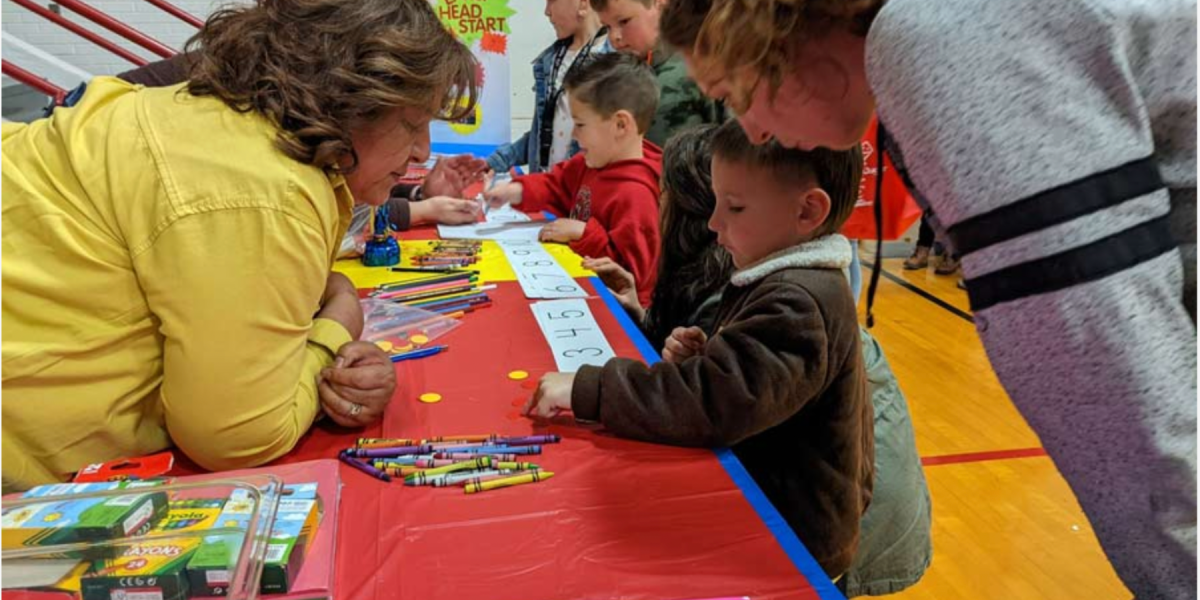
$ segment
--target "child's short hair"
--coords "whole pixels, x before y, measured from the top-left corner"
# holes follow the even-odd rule
[[[774,140],[762,145],[752,145],[737,120],[729,120],[718,129],[712,140],[712,152],[714,157],[768,171],[780,181],[802,185],[811,179],[830,196],[831,206],[827,219],[814,233],[814,237],[836,233],[850,216],[857,201],[863,166],[861,144],[843,152],[820,148],[808,151],[786,148]]]
[[[607,119],[620,110],[628,110],[633,116],[641,134],[648,130],[657,108],[659,92],[655,76],[647,64],[631,55],[615,52],[589,55],[568,72],[564,79],[564,87],[573,98],[591,107],[597,114]]]
[[[600,12],[606,10],[609,4],[609,0],[590,0],[590,4],[593,11]],[[641,4],[647,8],[651,7],[653,3],[653,0],[631,0]]]

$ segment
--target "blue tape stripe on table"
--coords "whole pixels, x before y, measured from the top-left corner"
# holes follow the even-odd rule
[[[795,566],[805,577],[822,600],[845,600],[845,596],[838,590],[749,474],[733,452],[728,447],[713,450],[721,465],[753,507]],[[641,330],[598,277],[592,277],[588,279],[599,296],[635,345],[646,363],[652,365],[659,362],[660,358]]]

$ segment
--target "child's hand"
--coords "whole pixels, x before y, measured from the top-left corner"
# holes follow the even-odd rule
[[[618,301],[628,312],[640,312],[642,308],[639,301],[636,286],[636,281],[632,273],[611,259],[606,257],[595,259],[586,256],[582,262],[583,268],[595,272],[607,288],[612,291]]]
[[[539,237],[539,241],[546,242],[552,242],[567,243],[578,240],[582,237],[587,223],[575,219],[563,218],[559,218],[549,223],[540,230]]]
[[[370,342],[355,341],[343,345],[339,350],[333,366],[322,370],[317,380],[319,397],[323,411],[334,421],[341,425],[349,427],[361,427],[379,421],[395,390],[395,370],[386,353]]]
[[[483,192],[484,198],[488,203],[490,208],[498,208],[506,204],[517,205],[522,202],[523,185],[518,182],[510,182],[510,183],[499,185]]]
[[[575,373],[559,373],[555,372],[543,375],[535,392],[522,409],[522,413],[531,417],[547,419],[552,418],[561,412],[571,410],[571,398]]]
[[[437,196],[410,204],[412,219],[413,223],[428,222],[434,222],[447,225],[469,224],[477,221],[482,208],[478,201],[442,196]]]
[[[675,363],[680,363],[691,357],[703,354],[705,345],[707,341],[707,336],[701,328],[695,326],[686,328],[675,328],[664,344],[662,355],[663,360]]]

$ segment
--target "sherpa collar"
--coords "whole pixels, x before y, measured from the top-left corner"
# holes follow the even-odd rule
[[[844,270],[850,265],[852,248],[848,239],[839,234],[833,234],[783,249],[764,258],[749,267],[736,271],[731,278],[731,283],[735,286],[742,287],[756,282],[776,271],[787,268],[824,268]]]

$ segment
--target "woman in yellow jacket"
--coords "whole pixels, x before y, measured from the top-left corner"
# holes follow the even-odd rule
[[[204,467],[222,470],[263,464],[289,451],[322,411],[341,425],[360,426],[378,420],[394,390],[394,369],[382,351],[358,339],[364,322],[352,284],[329,270],[355,203],[382,204],[409,162],[428,158],[428,123],[473,110],[476,93],[475,59],[444,30],[426,0],[275,0],[216,12],[188,47],[195,55],[188,83],[166,88],[142,88],[110,77],[93,80],[80,104],[28,125],[4,125],[2,151],[3,231],[2,240],[3,480],[6,491],[63,479],[86,463],[144,454],[175,445]]]

